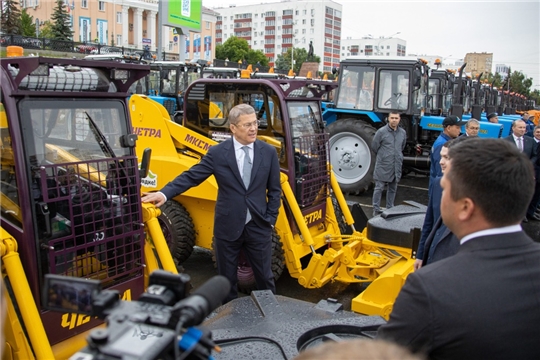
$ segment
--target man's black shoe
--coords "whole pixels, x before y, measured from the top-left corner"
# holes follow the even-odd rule
[[[540,221],[540,216],[539,216],[535,214],[531,215],[527,215],[527,219],[534,221]]]

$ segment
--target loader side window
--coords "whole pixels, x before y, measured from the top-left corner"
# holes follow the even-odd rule
[[[14,156],[11,144],[11,138],[8,120],[3,103],[0,102],[0,177],[0,181],[1,197],[0,201],[2,218],[21,228],[22,228],[22,215],[19,203],[18,187],[15,166]]]

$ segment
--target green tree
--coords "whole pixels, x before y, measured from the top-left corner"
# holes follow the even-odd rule
[[[233,36],[228,39],[222,44],[216,46],[216,58],[223,60],[229,59],[227,60],[235,62],[247,60],[247,57],[250,50],[248,42],[244,39]]]
[[[291,69],[291,61],[293,57],[294,62],[294,66],[293,70],[295,74],[298,74],[300,70],[303,63],[307,61],[308,53],[306,49],[302,48],[288,48],[286,52],[283,54],[278,55],[275,65],[276,69],[286,70]],[[315,55],[314,54],[312,62],[320,63],[320,57]]]
[[[247,56],[246,54],[246,59],[247,63],[253,65],[253,70],[255,70],[255,67],[260,65],[261,66],[268,66],[269,62],[268,59],[262,51],[263,50],[257,50],[249,49]]]
[[[510,91],[518,93],[524,95],[529,95],[532,84],[533,83],[532,78],[529,78],[524,74],[520,71],[515,71],[511,73],[509,80],[510,84]]]
[[[66,10],[66,6],[63,0],[57,0],[54,12],[51,17],[52,23],[52,38],[59,40],[66,40],[64,41],[72,40],[73,34],[70,23],[70,17]]]
[[[533,90],[529,95],[530,98],[536,101],[536,105],[537,107],[540,106],[540,91],[538,90]]]
[[[21,31],[22,35],[30,37],[36,37],[36,27],[33,16],[29,15],[26,10],[27,9],[23,9],[21,13]]]
[[[53,33],[52,29],[53,25],[50,20],[46,20],[40,28],[39,35],[40,38],[49,38],[49,39],[53,38]]]
[[[500,88],[502,84],[503,83],[501,74],[497,72],[495,74],[491,73],[488,73],[487,77],[483,77],[483,79],[486,79],[488,84],[493,84],[494,87]]]
[[[18,1],[12,0],[2,0],[0,4],[1,8],[0,19],[0,28],[3,33],[8,34],[21,34],[21,25],[20,21],[21,13],[18,6]]]

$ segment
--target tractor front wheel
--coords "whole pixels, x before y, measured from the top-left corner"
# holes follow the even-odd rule
[[[160,207],[161,214],[158,218],[164,236],[174,259],[178,264],[182,264],[192,254],[195,241],[195,234],[193,222],[186,208],[179,203],[173,200],[169,200],[164,205]]]
[[[375,162],[375,155],[371,150],[371,144],[376,131],[374,127],[360,119],[346,119],[336,121],[328,126],[328,131],[330,135],[329,143],[330,155],[330,161],[340,187],[344,193],[358,194],[364,192],[371,185]]]

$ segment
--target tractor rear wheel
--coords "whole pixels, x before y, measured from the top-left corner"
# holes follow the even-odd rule
[[[163,234],[175,261],[180,264],[187,260],[193,251],[193,249],[195,242],[195,234],[193,222],[188,212],[185,207],[176,201],[170,200],[160,207],[161,214],[158,218]]]
[[[330,161],[340,187],[344,193],[358,194],[363,192],[368,189],[371,184],[372,180],[375,162],[375,155],[371,150],[371,144],[376,131],[374,127],[367,123],[359,119],[346,119],[344,120],[339,120],[329,125],[327,129],[330,135],[329,143],[330,155]]]

